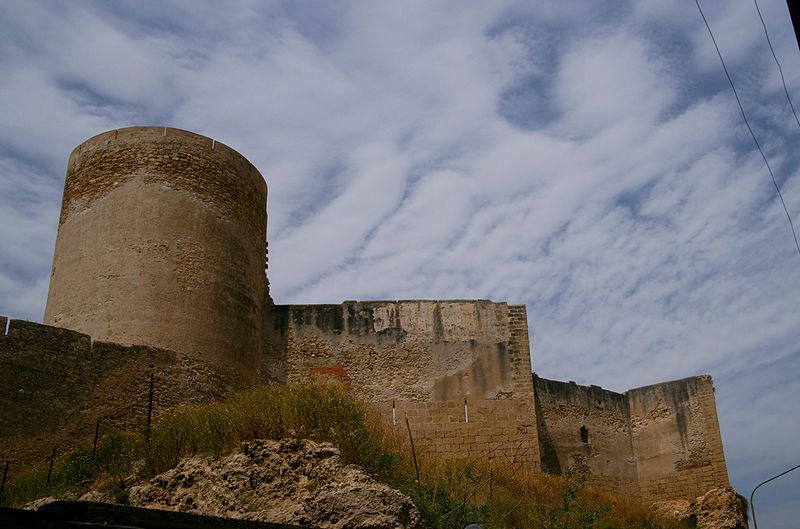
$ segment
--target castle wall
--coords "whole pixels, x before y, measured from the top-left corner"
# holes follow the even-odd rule
[[[49,458],[54,443],[60,452],[81,443],[91,443],[95,432],[96,421],[100,419],[102,432],[114,429],[145,429],[150,373],[154,372],[154,413],[179,404],[203,402],[221,398],[242,386],[237,373],[204,363],[188,355],[144,346],[124,346],[107,342],[92,341],[88,335],[66,329],[11,319],[8,336],[4,334],[6,318],[0,316],[0,459],[11,458],[14,466],[42,462]]]
[[[263,350],[286,351],[283,357],[265,355],[261,370],[264,381],[301,382],[316,378],[331,379],[350,385],[357,394],[383,407],[387,420],[403,427],[407,416],[418,447],[452,457],[500,456],[507,453],[517,460],[538,468],[538,446],[534,416],[526,315],[524,307],[486,301],[382,301],[378,302],[346,302],[340,305],[297,305],[272,307]]]
[[[627,392],[630,410],[632,439],[642,498],[646,501],[681,498],[692,499],[715,487],[723,487],[729,484],[718,421],[711,377],[706,375],[678,380],[631,390]]]
[[[419,452],[473,460],[483,459],[561,474],[578,461],[589,465],[596,485],[647,501],[693,497],[728,483],[711,378],[702,376],[635,389],[624,394],[532,376],[526,306],[477,300],[346,302],[340,305],[272,305],[266,277],[266,184],[256,169],[241,155],[214,140],[185,131],[159,127],[135,127],[102,133],[77,146],[69,160],[45,319],[49,326],[0,317],[0,454],[21,463],[37,462],[49,454],[53,444],[64,447],[91,441],[98,419],[104,428],[144,428],[150,375],[155,373],[155,409],[220,398],[251,383],[301,383],[317,379],[342,383],[380,408],[389,424],[412,431]]]
[[[584,462],[592,471],[592,481],[598,486],[633,497],[638,496],[638,477],[630,434],[628,401],[626,395],[605,390],[597,386],[581,386],[571,382],[562,382],[544,379],[534,375],[534,386],[536,394],[536,409],[542,467],[546,472],[561,474],[577,462]]]
[[[619,394],[594,386],[586,386],[543,379],[534,374],[534,382],[540,451],[543,471],[561,474],[578,461],[584,461],[591,469],[593,482],[604,488],[649,502],[674,499],[694,499],[712,488],[729,486],[714,397],[713,383],[710,376],[700,376],[643,387]]]
[[[260,327],[265,296],[266,184],[256,169],[243,156],[210,138],[170,128],[140,127],[107,132],[94,137],[74,149],[69,161],[44,323],[85,332],[100,340],[167,348],[238,368],[241,375],[254,381],[260,356]]]

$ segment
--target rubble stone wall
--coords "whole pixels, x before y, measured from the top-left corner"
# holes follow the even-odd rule
[[[560,474],[579,462],[585,463],[591,469],[593,481],[599,486],[628,495],[638,496],[638,479],[630,434],[628,402],[625,395],[606,390],[596,386],[583,386],[570,382],[563,382],[544,379],[534,375],[534,385],[536,393],[536,407],[542,467],[547,472]]]
[[[80,444],[91,444],[98,419],[103,433],[115,429],[145,429],[148,404],[150,373],[154,375],[154,414],[179,404],[203,402],[220,398],[243,386],[236,372],[203,363],[188,355],[144,346],[124,346],[108,342],[92,341],[88,335],[65,329],[19,320],[10,320],[8,335],[4,334],[6,318],[0,318],[0,459],[10,458],[15,466],[42,462],[49,458],[55,444],[59,453]]]
[[[272,307],[266,320],[263,349],[278,354],[264,355],[261,369],[263,382],[301,382],[317,378],[337,381],[349,385],[356,393],[385,409],[386,420],[404,426],[407,417],[419,448],[452,457],[497,457],[515,452],[516,460],[538,468],[539,460],[525,307],[487,301],[457,301],[399,301],[347,302],[340,305],[285,305]]]
[[[542,469],[554,473],[562,473],[579,461],[585,462],[591,470],[593,482],[604,488],[649,502],[679,499],[693,499],[711,489],[728,487],[729,483],[718,422],[711,376],[703,375],[634,389],[621,394],[605,390],[597,386],[586,386],[544,379],[534,375],[535,398]]]
[[[627,392],[630,410],[632,439],[642,499],[646,501],[655,501],[669,499],[693,499],[713,488],[723,488],[729,486],[729,482],[715,404],[713,383],[710,376],[705,375],[668,382],[631,390]]]

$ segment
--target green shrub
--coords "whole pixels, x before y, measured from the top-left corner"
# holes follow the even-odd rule
[[[70,450],[60,455],[54,464],[49,485],[47,481],[49,464],[34,468],[17,476],[12,476],[6,488],[2,505],[20,506],[34,499],[49,496],[72,498],[78,496],[89,489],[92,484],[100,478],[120,478],[128,474],[136,461],[144,456],[144,443],[141,436],[127,432],[112,432],[100,439],[94,456],[88,446]]]

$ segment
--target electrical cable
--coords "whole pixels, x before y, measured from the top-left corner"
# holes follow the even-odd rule
[[[783,72],[780,64],[778,60],[769,36],[766,25],[764,20],[757,0],[753,0],[759,17],[762,24],[768,45],[778,68],[786,97],[788,101],[793,114],[799,127],[800,127],[800,119],[797,114],[789,94]]]
[[[767,168],[790,225],[791,230],[797,249],[799,255],[800,253],[800,244],[792,220],[773,172],[765,154],[757,139],[751,126],[747,118],[741,101],[725,63],[715,38],[698,0],[694,0],[696,4],[710,36],[714,45],[726,76],[733,91],[743,119],[752,138]]]

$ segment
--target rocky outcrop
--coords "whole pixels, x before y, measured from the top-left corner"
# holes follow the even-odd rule
[[[670,500],[653,503],[653,508],[656,513],[664,517],[671,518],[681,521],[688,521],[691,517],[693,512],[692,508],[693,502],[689,500]]]
[[[676,500],[653,503],[653,507],[658,514],[682,521],[695,520],[697,529],[747,529],[747,521],[745,517],[746,505],[742,499],[732,487],[711,489],[703,495],[692,501],[688,500]]]
[[[22,508],[26,510],[37,510],[42,507],[51,503],[57,501],[55,497],[49,496],[47,497],[39,498],[25,504]]]
[[[746,529],[747,523],[745,517],[746,507],[743,501],[733,488],[717,488],[709,491],[702,496],[697,498],[694,503],[694,511],[698,521],[698,529]]]
[[[243,443],[241,452],[221,458],[194,457],[181,461],[178,466],[153,478],[148,483],[130,488],[129,503],[135,506],[175,510],[224,517],[312,526],[324,529],[412,529],[419,525],[420,517],[416,508],[407,496],[376,481],[357,466],[342,464],[338,449],[330,443],[284,439],[280,441],[258,440]]]

